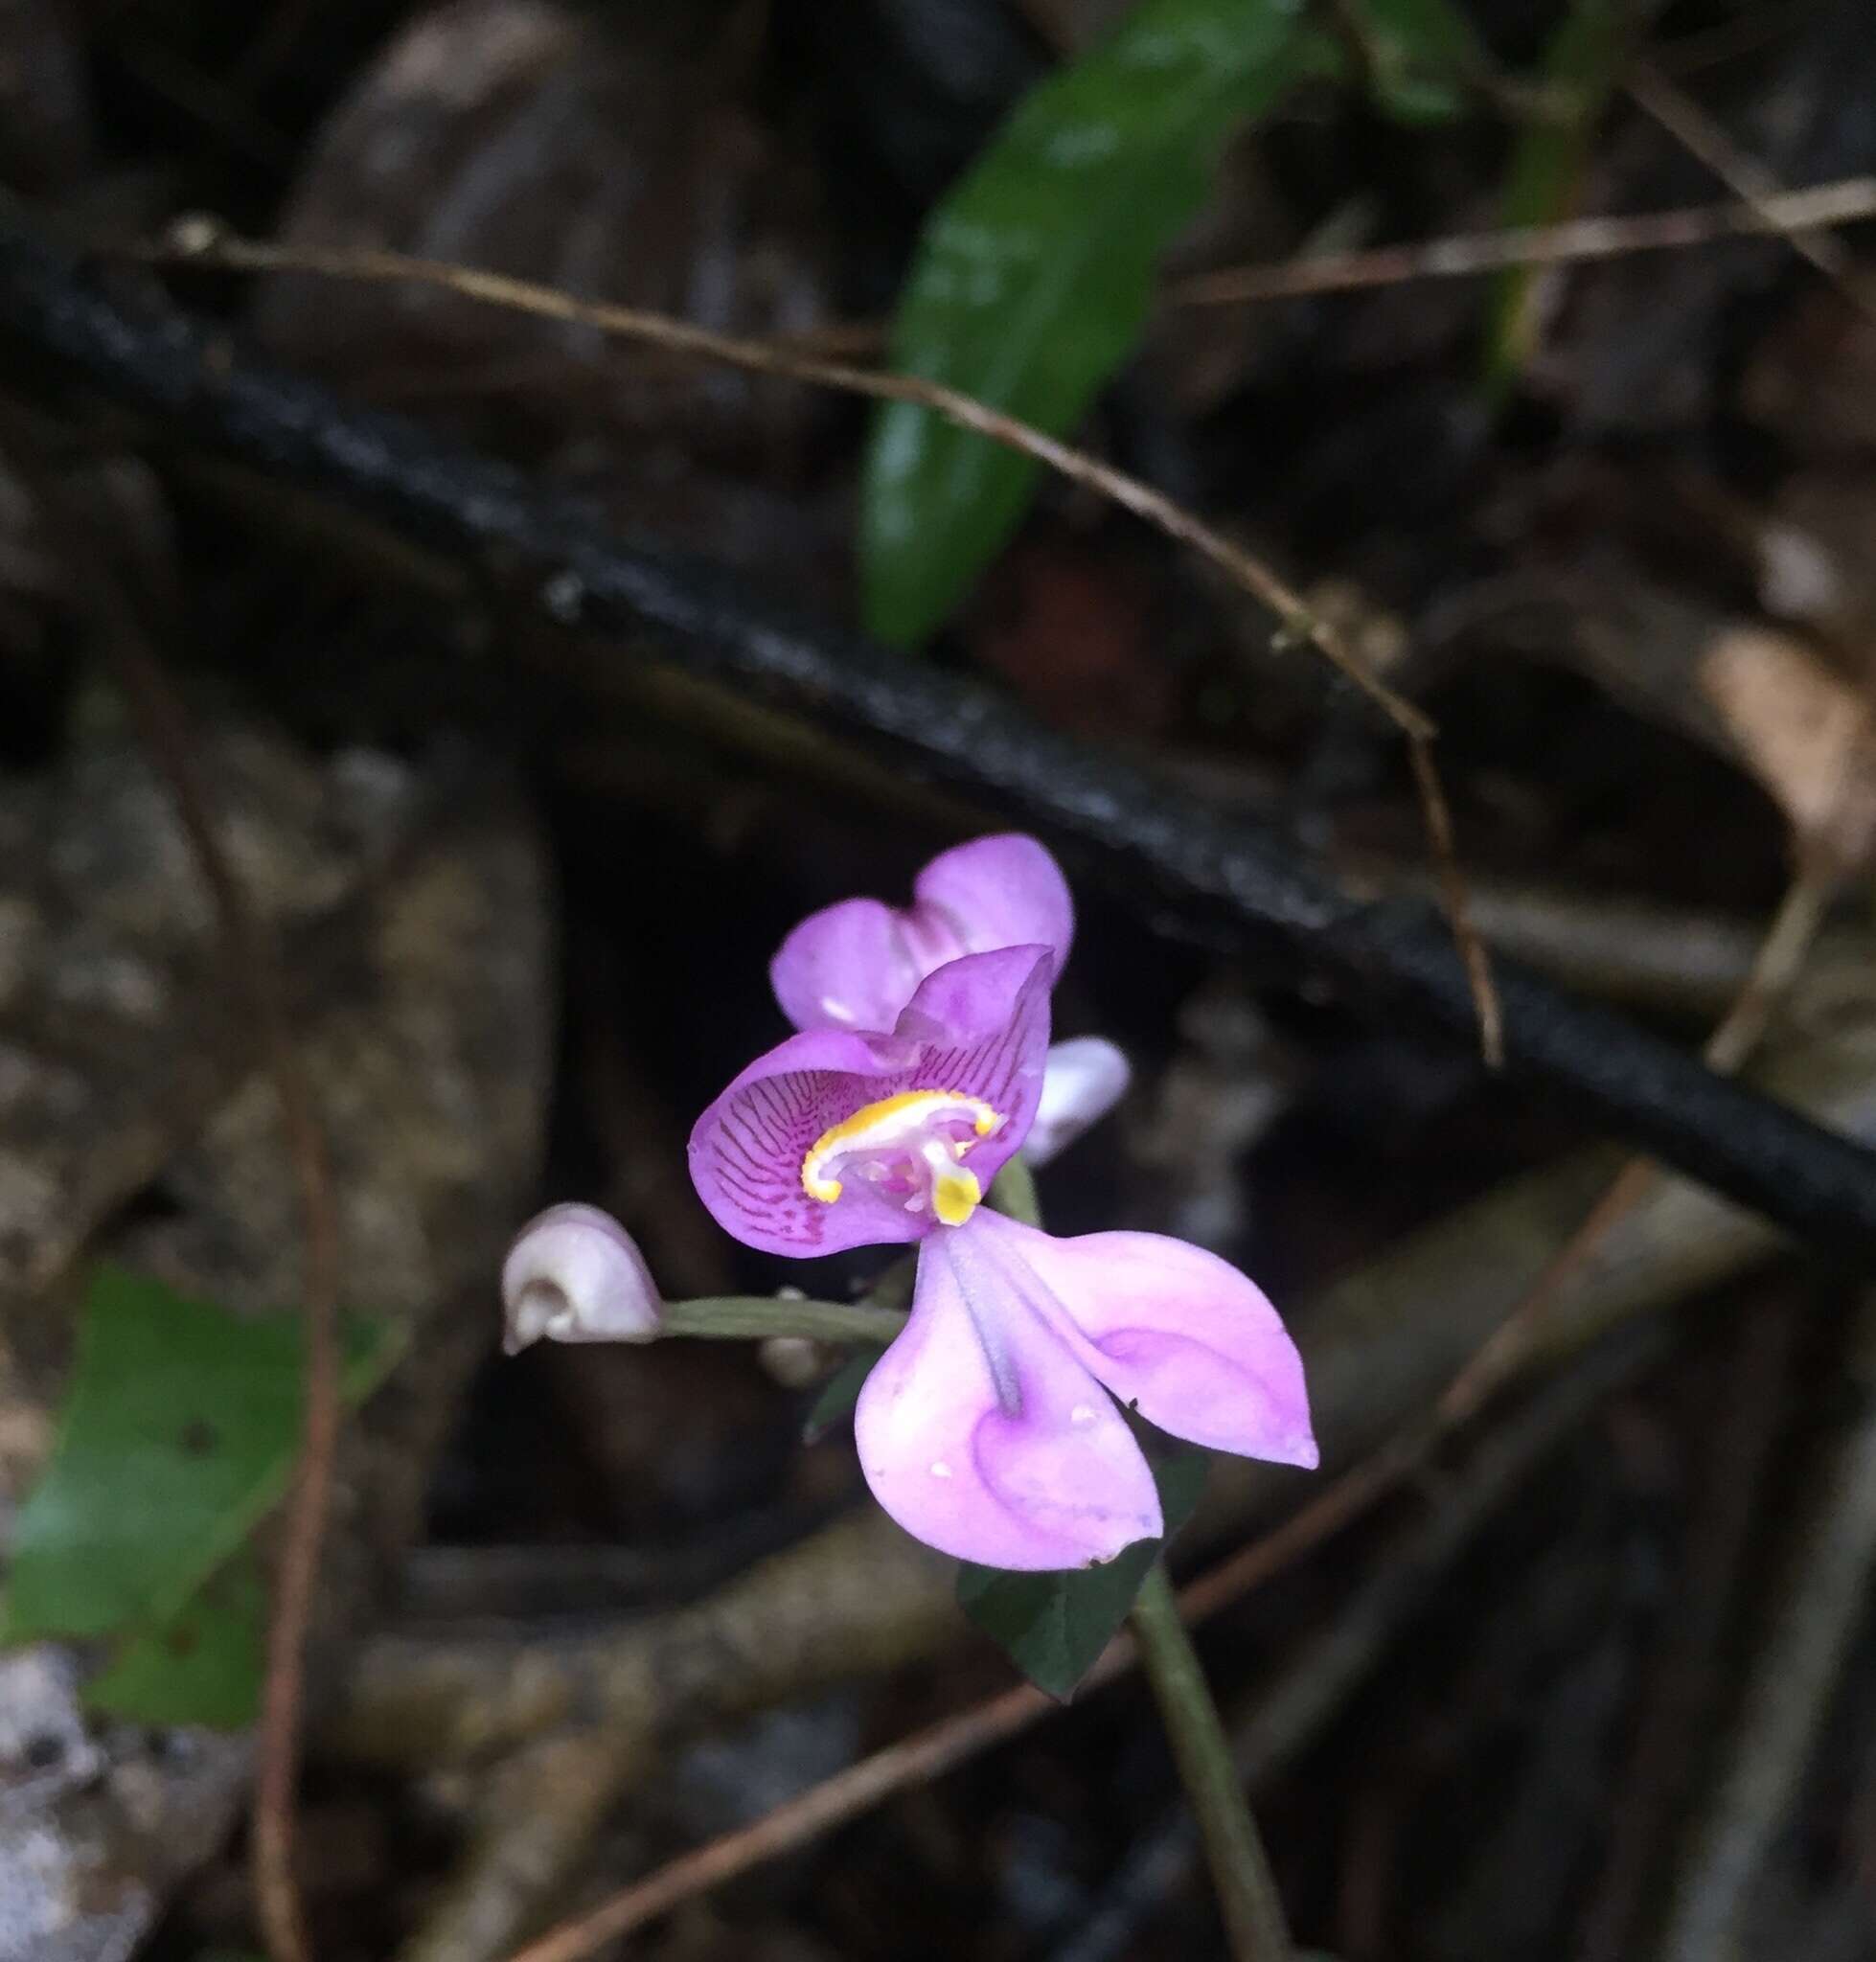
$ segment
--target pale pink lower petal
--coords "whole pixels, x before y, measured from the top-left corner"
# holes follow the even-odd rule
[[[799,1029],[835,1027],[864,1031],[889,1031],[925,972],[910,947],[904,915],[876,900],[857,899],[830,906],[803,921],[786,939],[770,965],[771,985],[784,1014]]]
[[[910,1534],[942,1551],[990,1566],[1018,1570],[1063,1570],[1111,1558],[1128,1545],[1163,1530],[1156,1491],[1141,1451],[1115,1405],[1060,1338],[1020,1302],[1007,1298],[989,1266],[972,1256],[980,1211],[967,1226],[938,1232],[923,1245],[911,1320],[864,1384],[855,1416],[861,1471],[880,1504]]]
[[[1067,960],[1073,937],[1073,906],[1066,881],[1051,855],[1033,837],[1012,833],[978,838],[939,855],[925,867],[915,882],[911,924],[914,948],[928,943],[942,961],[952,947],[978,951],[1015,945],[1039,945],[1050,947],[1058,979]]]
[[[1218,1257],[1173,1238],[1118,1231],[1060,1240],[998,1215],[986,1214],[980,1242],[1013,1291],[1024,1293],[1056,1325],[1086,1364],[1119,1399],[1171,1435],[1236,1454],[1311,1468],[1318,1463],[1300,1356],[1268,1299],[1247,1277]]]

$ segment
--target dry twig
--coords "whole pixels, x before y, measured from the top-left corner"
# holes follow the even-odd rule
[[[1615,1224],[1631,1211],[1659,1175],[1652,1160],[1629,1160],[1499,1327],[1445,1392],[1438,1409],[1447,1424],[1463,1424],[1516,1371],[1538,1339],[1547,1312],[1561,1289],[1594,1255]],[[1806,857],[1789,885],[1731,1008],[1704,1048],[1712,1068],[1731,1075],[1742,1067],[1763,1036],[1778,1005],[1795,982],[1824,917],[1836,873],[1819,856]]]
[[[1868,318],[1876,319],[1876,299],[1859,273],[1856,262],[1840,241],[1820,229],[1775,223],[1771,217],[1785,193],[1772,173],[1754,158],[1742,151],[1726,133],[1689,96],[1657,68],[1638,62],[1626,74],[1625,86],[1632,99],[1766,220],[1766,229],[1779,233],[1795,250],[1834,285],[1848,302]]]
[[[1475,998],[1481,1053],[1494,1069],[1503,1061],[1502,1017],[1486,951],[1467,915],[1464,878],[1455,855],[1451,812],[1431,752],[1436,727],[1425,713],[1381,678],[1298,594],[1259,558],[1146,482],[945,384],[833,360],[783,343],[730,335],[642,308],[585,301],[553,287],[490,271],[383,250],[330,251],[240,238],[210,217],[178,220],[166,240],[135,251],[147,262],[194,264],[240,271],[286,272],[372,283],[408,283],[439,288],[474,302],[541,318],[576,323],[608,335],[679,354],[878,399],[912,403],[1029,458],[1116,505],[1203,557],[1277,618],[1279,642],[1310,644],[1390,719],[1408,745],[1416,789],[1453,933]]]
[[[105,582],[93,601],[107,621],[115,665],[154,764],[165,778],[215,903],[236,985],[245,992],[279,1103],[304,1219],[306,1357],[301,1448],[285,1520],[268,1635],[253,1814],[251,1864],[260,1920],[273,1962],[309,1962],[311,1951],[293,1866],[294,1797],[299,1763],[304,1652],[327,1521],[340,1414],[338,1338],[339,1229],[330,1164],[289,1020],[284,985],[269,933],[249,905],[218,837],[212,797],[196,764],[197,749],[186,713],[123,598]]]
[[[1876,177],[1859,176],[1759,198],[1626,216],[1594,217],[1552,225],[1503,228],[1354,252],[1209,271],[1181,279],[1167,293],[1172,305],[1217,307],[1367,289],[1427,279],[1469,278],[1514,268],[1596,262],[1655,251],[1684,249],[1733,238],[1773,234],[1797,241],[1823,229],[1876,217]]]
[[[1846,1364],[1857,1405],[1830,1446],[1819,1478],[1791,1526],[1780,1582],[1767,1597],[1775,1605],[1757,1647],[1744,1701],[1723,1749],[1723,1762],[1692,1824],[1658,1955],[1665,1962],[1707,1962],[1707,1958],[1737,1953],[1740,1924],[1750,1887],[1791,1806],[1850,1640],[1866,1604],[1871,1567],[1876,1562],[1876,1295],[1869,1295],[1849,1334]]]

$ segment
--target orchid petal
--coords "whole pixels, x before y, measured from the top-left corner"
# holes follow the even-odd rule
[[[1114,1106],[1129,1088],[1132,1072],[1127,1058],[1113,1043],[1096,1036],[1058,1041],[1048,1051],[1042,1090],[1036,1117],[1025,1147],[1025,1158],[1034,1167],[1049,1162]]]
[[[986,1213],[978,1243],[1002,1273],[1008,1292],[1020,1294],[1054,1325],[1090,1372],[1123,1402],[1168,1433],[1215,1449],[1308,1469],[1317,1465],[1301,1358],[1263,1291],[1227,1263],[1184,1242],[1154,1234],[1115,1231],[1060,1240],[999,1215]]]
[[[910,1321],[865,1381],[856,1412],[856,1438],[862,1471],[879,1503],[908,1533],[944,1552],[996,1568],[1057,1571],[1110,1559],[1131,1543],[1161,1534],[1161,1514],[1152,1473],[1121,1413],[1071,1351],[1042,1320],[1004,1294],[993,1268],[976,1256],[978,1213],[966,1226],[942,1232],[923,1245]]]
[[[814,1028],[791,1037],[745,1068],[698,1120],[690,1140],[690,1168],[698,1195],[721,1226],[752,1247],[790,1257],[813,1257],[860,1245],[914,1242],[933,1228],[931,1213],[910,1213],[891,1198],[852,1180],[831,1203],[812,1198],[803,1185],[803,1161],[817,1140],[869,1105],[915,1088],[954,1093],[988,1105],[1002,1122],[972,1145],[968,1166],[985,1189],[1027,1135],[1041,1092],[1048,1032],[1049,954],[1029,946],[967,956],[935,971],[920,985],[890,1036]]]
[[[770,964],[771,985],[784,1014],[796,1028],[839,1027],[868,1031],[890,1031],[923,974],[907,942],[903,915],[876,899],[855,899],[831,906],[800,923],[785,941]]]
[[[978,838],[936,856],[915,879],[911,924],[914,951],[920,949],[921,938],[948,930],[962,950],[981,951],[1008,945],[1047,946],[1054,957],[1053,978],[1059,978],[1067,961],[1074,931],[1073,904],[1066,882],[1054,858],[1039,841],[1024,834],[1009,833]]]
[[[808,917],[789,933],[770,964],[770,980],[782,1011],[797,1028],[838,1027],[867,1031],[890,1030],[925,976],[963,955],[1020,946],[1046,947],[1053,960],[1052,978],[1060,975],[1073,937],[1073,909],[1065,879],[1041,843],[1018,833],[973,840],[932,858],[914,882],[915,904],[900,910],[872,898],[844,901]]]
[[[502,1289],[506,1314],[504,1349],[512,1355],[544,1336],[557,1342],[650,1341],[660,1334],[663,1303],[645,1259],[631,1236],[608,1215],[590,1205],[563,1202],[535,1217],[517,1235],[503,1264]]]

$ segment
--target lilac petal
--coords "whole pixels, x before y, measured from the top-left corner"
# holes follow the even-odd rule
[[[1051,1320],[1087,1367],[1114,1395],[1168,1433],[1215,1449],[1306,1468],[1317,1465],[1301,1358],[1263,1291],[1225,1262],[1181,1241],[1152,1234],[1115,1231],[1060,1240],[999,1215],[985,1213],[979,1239],[1014,1291],[1021,1291]]]
[[[1061,871],[1041,844],[1027,836],[1005,834],[978,839],[937,856],[918,876],[913,907],[900,910],[869,898],[847,901],[814,913],[791,931],[770,964],[770,979],[782,1011],[797,1028],[836,1027],[873,1031],[890,1030],[924,976],[966,954],[1028,945],[1048,947],[1059,977],[1074,935],[1072,902]]]
[[[867,1244],[906,1243],[923,1237],[934,1222],[854,1180],[832,1204],[811,1198],[802,1183],[803,1161],[817,1140],[865,1106],[914,1088],[949,1092],[981,1101],[1004,1119],[1000,1129],[975,1142],[968,1165],[985,1189],[1027,1134],[1040,1095],[1048,1036],[1049,954],[1031,946],[969,956],[935,971],[922,983],[890,1036],[814,1028],[791,1037],[745,1068],[699,1118],[690,1138],[690,1170],[699,1197],[721,1225],[750,1246],[789,1257],[810,1257]]]
[[[880,1505],[909,1534],[948,1554],[1007,1570],[1060,1570],[1110,1559],[1130,1543],[1160,1535],[1163,1521],[1152,1474],[1120,1411],[1065,1344],[1037,1316],[1004,1294],[993,1270],[973,1254],[979,1211],[969,1224],[940,1233],[922,1246],[911,1320],[866,1380],[856,1412],[856,1438],[862,1471]]]
[[[1124,1054],[1113,1043],[1097,1037],[1072,1038],[1054,1044],[1048,1052],[1041,1098],[1025,1148],[1026,1160],[1034,1168],[1049,1162],[1117,1104],[1131,1084],[1131,1067]]]
[[[644,1257],[630,1235],[612,1217],[589,1205],[563,1202],[538,1215],[518,1233],[503,1264],[502,1289],[506,1314],[504,1348],[511,1355],[541,1338],[567,1342],[652,1340],[661,1331],[662,1302]]]
[[[770,981],[782,1011],[796,1028],[839,1027],[870,1031],[889,1031],[923,975],[905,937],[904,916],[875,899],[855,899],[831,906],[803,921],[787,938],[770,964]]]
[[[979,951],[1006,946],[1038,945],[1049,947],[1054,957],[1053,978],[1061,977],[1074,936],[1073,905],[1066,882],[1053,856],[1033,837],[1012,833],[982,837],[938,855],[915,879],[912,925],[915,952],[923,937],[954,936],[960,950]]]

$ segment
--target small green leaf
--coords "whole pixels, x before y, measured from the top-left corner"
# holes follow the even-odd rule
[[[1379,105],[1403,123],[1425,124],[1447,121],[1464,112],[1467,81],[1484,73],[1489,63],[1470,19],[1450,0],[1345,0],[1369,59],[1371,80]]]
[[[1554,34],[1541,65],[1544,82],[1566,107],[1561,115],[1530,123],[1514,150],[1501,205],[1501,221],[1510,228],[1561,222],[1574,212],[1590,142],[1613,86],[1623,37],[1622,11],[1615,0],[1573,0],[1571,11]],[[1521,267],[1503,274],[1496,284],[1487,338],[1486,379],[1490,395],[1500,397],[1529,361],[1540,329],[1540,268]]]
[[[1019,1152],[1007,1161],[993,1180],[985,1199],[993,1208],[1024,1224],[1041,1227],[1041,1221],[1040,1201],[1033,1172]]]
[[[813,1445],[853,1412],[867,1377],[885,1352],[881,1347],[867,1346],[857,1349],[820,1387],[804,1422],[803,1442]]]
[[[92,1708],[136,1722],[167,1725],[194,1723],[231,1729],[245,1726],[258,1714],[264,1664],[265,1592],[257,1556],[246,1549],[217,1573],[167,1622],[128,1639],[108,1669],[84,1685],[84,1701]]]
[[[1104,1564],[1063,1572],[1012,1573],[964,1563],[956,1586],[959,1604],[972,1622],[1006,1651],[1022,1674],[1048,1695],[1065,1701],[1120,1628],[1156,1557],[1196,1509],[1209,1461],[1205,1453],[1185,1448],[1161,1447],[1149,1452],[1166,1526],[1165,1539],[1137,1541]]]
[[[1337,59],[1332,44],[1302,23],[1300,0],[1144,0],[1105,41],[1031,90],[928,219],[895,319],[891,364],[901,373],[936,379],[1058,436],[1070,430],[1137,342],[1148,315],[1158,257],[1203,202],[1219,149],[1233,127],[1269,112],[1293,85]],[[1038,465],[910,403],[886,403],[877,412],[862,488],[860,549],[865,623],[880,637],[910,645],[929,635],[1015,530],[1032,494]]]
[[[114,1638],[119,1645],[113,1665],[92,1689],[104,1707],[178,1722],[240,1722],[251,1714],[262,1618],[259,1579],[243,1562],[221,1570],[281,1494],[298,1446],[301,1417],[303,1335],[297,1316],[242,1317],[176,1293],[156,1280],[104,1264],[94,1270],[82,1307],[73,1379],[51,1459],[18,1515],[2,1639]],[[344,1392],[355,1401],[382,1379],[398,1353],[396,1331],[359,1323],[347,1331]]]

